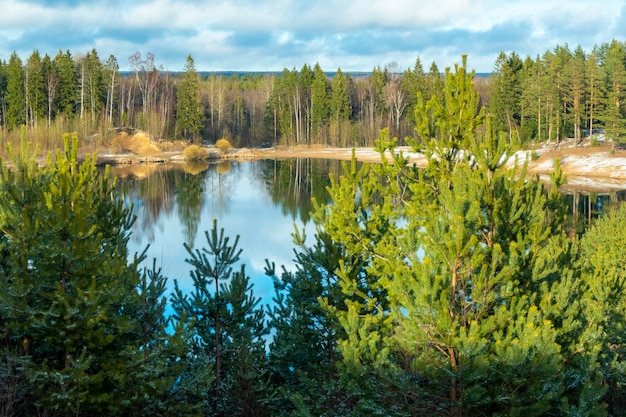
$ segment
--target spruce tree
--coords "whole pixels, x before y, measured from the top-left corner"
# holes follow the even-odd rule
[[[184,139],[198,140],[203,122],[203,111],[200,99],[200,94],[199,77],[195,67],[193,58],[188,54],[184,72],[180,83],[177,90],[176,118],[177,122],[177,130]]]
[[[427,97],[426,89],[427,85],[426,78],[426,74],[423,68],[420,58],[417,58],[413,69],[407,69],[404,73],[400,81],[404,90],[407,91],[408,99],[406,114],[410,115],[410,118],[413,119],[412,115],[414,115],[415,107],[418,97],[418,93],[421,93],[423,97]]]
[[[313,79],[311,87],[311,135],[313,139],[321,137],[321,133],[328,122],[330,112],[329,101],[329,84],[326,75],[321,68],[319,64],[316,64],[313,71]]]
[[[496,59],[494,74],[492,77],[493,88],[489,103],[490,111],[495,117],[494,124],[494,128],[498,131],[503,131],[508,132],[510,139],[515,135],[517,140],[519,140],[519,132],[521,121],[521,76],[523,64],[521,60],[517,54],[513,52],[508,56],[502,51]]]
[[[24,70],[22,61],[16,53],[13,53],[6,67],[7,84],[5,97],[6,107],[6,124],[8,129],[11,130],[18,128],[26,123],[26,98],[24,78]]]
[[[350,100],[349,85],[349,77],[344,75],[340,68],[339,68],[332,80],[331,85],[330,119],[331,123],[330,128],[331,128],[330,135],[333,139],[336,146],[346,146],[347,134],[345,128],[351,117],[352,113],[352,109]]]
[[[90,52],[87,53],[81,63],[81,99],[84,111],[83,118],[88,116],[92,122],[96,121],[101,111],[105,97],[105,80],[103,79],[104,71],[104,67],[94,47]]]
[[[626,122],[624,116],[625,112],[626,86],[626,49],[622,43],[614,40],[606,47],[606,51],[602,68],[605,79],[604,83],[606,94],[604,98],[603,109],[604,111],[601,117],[605,127],[605,132],[607,139],[613,140],[613,144],[624,142],[626,134]]]
[[[76,113],[78,100],[79,100],[78,91],[78,81],[76,65],[74,59],[69,50],[63,53],[60,49],[53,61],[57,69],[59,79],[58,106],[60,113],[70,120]]]
[[[39,121],[43,119],[45,115],[45,93],[43,73],[42,60],[37,50],[35,50],[28,59],[25,68],[25,84],[26,102],[28,114],[28,124],[32,127],[36,127]]]
[[[338,123],[348,120],[351,115],[351,111],[350,98],[348,88],[348,81],[339,67],[332,81],[331,106],[331,118]]]

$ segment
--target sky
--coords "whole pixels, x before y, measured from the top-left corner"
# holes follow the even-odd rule
[[[619,0],[258,0],[162,0],[152,1],[132,0],[0,0],[0,59],[7,61],[14,51],[25,61],[35,50],[53,57],[61,50],[68,50],[75,56],[86,53],[95,48],[102,61],[114,54],[122,70],[130,69],[128,57],[138,51],[143,57],[152,52],[156,65],[168,71],[183,71],[189,54],[193,57],[196,69],[200,71],[279,71],[318,63],[324,71],[370,71],[376,67],[392,66],[401,71],[413,67],[418,57],[427,71],[433,61],[441,70],[461,62],[461,54],[467,54],[469,66],[479,72],[492,72],[497,55],[502,51],[532,58],[565,43],[572,49],[579,45],[588,52],[595,46],[613,40],[626,41],[626,2]]]

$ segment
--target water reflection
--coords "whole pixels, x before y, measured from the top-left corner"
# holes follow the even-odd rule
[[[183,291],[191,289],[188,265],[184,261],[187,257],[183,242],[192,247],[203,246],[206,241],[203,231],[210,230],[214,218],[218,219],[218,227],[223,227],[228,236],[240,235],[241,261],[245,264],[254,284],[255,293],[268,301],[273,295],[272,282],[263,273],[266,258],[289,268],[293,267],[293,246],[291,235],[295,227],[305,230],[310,237],[314,232],[310,221],[311,197],[321,202],[329,202],[326,187],[330,184],[329,173],[339,174],[342,170],[338,161],[294,160],[281,161],[231,162],[227,163],[152,167],[148,175],[141,168],[139,174],[133,174],[128,168],[112,169],[112,173],[118,177],[118,186],[126,202],[132,204],[137,220],[134,226],[130,247],[131,253],[140,252],[149,244],[147,265],[151,265],[153,257],[170,279],[170,291],[175,278]]]
[[[586,190],[582,190],[568,189],[564,196],[564,200],[567,210],[571,217],[571,223],[572,231],[579,235],[585,232],[593,220],[626,201],[626,190],[614,190],[598,192]]]
[[[269,301],[273,295],[272,282],[264,276],[265,258],[288,268],[293,268],[293,246],[291,235],[295,227],[304,229],[311,238],[314,230],[310,220],[313,198],[323,203],[329,200],[326,188],[330,183],[329,175],[340,176],[343,171],[341,162],[333,160],[293,159],[280,161],[230,162],[215,164],[163,165],[113,168],[112,173],[118,177],[118,186],[128,204],[132,204],[137,217],[131,241],[131,252],[140,252],[149,244],[147,267],[154,257],[170,279],[171,289],[175,278],[183,291],[191,289],[188,265],[184,261],[187,257],[183,242],[192,247],[204,246],[206,240],[203,232],[211,229],[214,217],[229,236],[240,235],[240,246],[243,250],[242,258],[255,286],[255,294]],[[626,191],[595,192],[567,189],[565,200],[570,212],[572,232],[583,233],[592,220],[610,207],[626,200]]]
[[[342,163],[334,160],[296,159],[276,161],[263,161],[261,167],[264,184],[274,204],[281,207],[283,214],[306,223],[310,220],[310,214],[313,209],[312,198],[321,203],[327,202],[328,198],[326,187],[330,184],[329,175],[333,174],[336,178],[343,173]]]

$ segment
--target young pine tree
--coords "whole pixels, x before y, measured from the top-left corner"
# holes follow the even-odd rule
[[[78,165],[77,158],[77,137],[65,136],[65,151],[49,157],[44,167],[40,169],[24,142],[18,154],[9,149],[12,165],[0,164],[0,229],[2,240],[0,319],[3,342],[2,352],[9,376],[21,382],[18,401],[28,415],[46,412],[55,415],[126,415],[148,408],[161,413],[172,409],[171,394],[177,378],[175,367],[168,369],[166,361],[154,360],[164,357],[167,349],[179,348],[175,345],[166,346],[162,277],[156,271],[141,273],[138,266],[143,256],[136,256],[129,263],[127,245],[133,220],[130,212],[116,196],[107,174],[99,175],[92,157]],[[152,397],[160,397],[160,403],[149,403]],[[177,352],[173,350],[167,355],[174,356]]]
[[[577,300],[583,293],[574,264],[578,253],[563,231],[558,193],[547,193],[539,180],[526,175],[524,164],[512,164],[516,148],[505,136],[492,131],[490,121],[482,128],[482,114],[470,88],[472,75],[462,67],[445,77],[443,101],[434,98],[428,106],[418,106],[418,124],[425,128],[430,167],[423,171],[408,166],[401,154],[358,176],[353,169],[329,189],[334,202],[317,212],[316,221],[347,257],[339,261],[336,271],[347,309],[329,311],[341,323],[346,336],[339,341],[340,367],[348,391],[352,393],[352,412],[356,415],[538,415],[576,413],[583,415],[602,415],[604,409],[599,400],[603,394],[596,357],[579,349],[584,340],[582,323],[584,312]],[[394,141],[382,134],[379,148],[395,154]],[[554,176],[556,186],[562,181],[558,171]]]
[[[216,219],[211,232],[205,232],[207,246],[195,251],[185,244],[190,257],[186,260],[193,268],[191,272],[194,289],[189,295],[183,293],[176,282],[172,305],[179,328],[189,334],[193,356],[212,369],[212,388],[205,393],[205,409],[211,416],[266,416],[263,401],[266,373],[265,337],[268,333],[264,320],[264,310],[258,306],[259,300],[254,295],[243,265],[239,272],[234,272],[233,267],[239,260],[238,235],[231,246],[229,237],[224,236],[224,229],[218,232]]]
[[[341,330],[339,324],[320,303],[333,308],[342,308],[342,296],[334,269],[343,255],[341,249],[333,244],[322,230],[318,230],[315,244],[311,247],[306,246],[304,233],[294,233],[294,241],[298,247],[295,253],[296,270],[292,272],[283,269],[281,275],[277,277],[274,264],[267,264],[266,273],[273,278],[276,295],[273,300],[275,305],[269,312],[271,328],[275,330],[270,346],[269,361],[271,383],[276,392],[271,405],[276,415],[290,415],[294,413],[319,416],[340,415],[345,396],[341,391],[336,364],[338,357],[337,347]]]

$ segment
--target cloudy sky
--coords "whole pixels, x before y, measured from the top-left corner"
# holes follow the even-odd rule
[[[156,64],[170,71],[183,70],[187,54],[193,55],[198,71],[276,71],[318,62],[325,71],[333,71],[340,67],[345,71],[369,71],[376,66],[383,67],[395,61],[400,69],[411,68],[419,56],[426,70],[434,60],[441,69],[460,61],[461,54],[468,54],[468,64],[479,72],[491,72],[497,53],[514,51],[521,55],[534,57],[558,45],[581,46],[588,52],[595,45],[616,39],[626,41],[626,2],[619,0],[384,0],[163,0],[151,1],[93,0],[0,0],[0,59],[7,60],[14,51],[24,60],[36,49],[42,54],[53,56],[61,49],[77,54],[96,48],[102,60],[114,54],[123,70],[129,68],[128,57],[137,51],[154,54]]]

